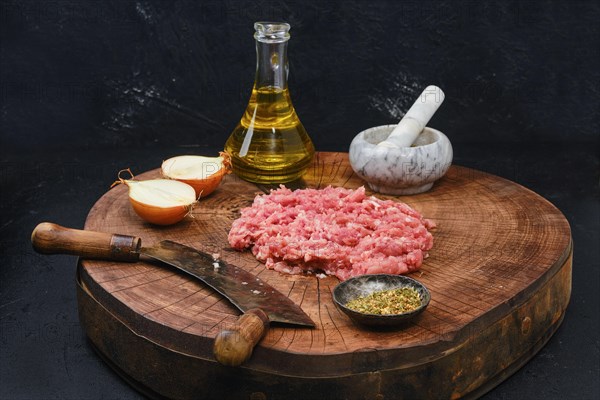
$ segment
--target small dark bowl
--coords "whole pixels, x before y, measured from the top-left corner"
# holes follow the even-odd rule
[[[337,307],[351,318],[355,322],[366,325],[380,327],[389,327],[401,325],[418,315],[426,308],[430,301],[431,296],[427,288],[421,283],[414,279],[401,275],[379,274],[368,274],[354,277],[342,282],[335,287],[333,293],[333,298]],[[421,300],[421,306],[414,310],[399,314],[382,315],[362,313],[348,308],[345,305],[350,301],[360,296],[365,296],[374,292],[394,289],[404,287],[410,287],[414,289],[419,293]]]

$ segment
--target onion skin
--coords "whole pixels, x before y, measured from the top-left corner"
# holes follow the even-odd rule
[[[174,177],[170,177],[168,171],[165,170],[164,162],[161,168],[161,175],[168,179],[178,180],[179,181],[187,184],[193,187],[195,191],[197,199],[207,196],[216,190],[216,189],[220,184],[224,176],[231,173],[231,163],[229,154],[222,152],[218,156],[223,158],[221,167],[218,171],[203,179],[187,179]],[[210,158],[209,156],[204,158]]]
[[[204,197],[210,194],[218,187],[222,180],[225,175],[229,173],[227,169],[224,167],[218,171],[205,179],[175,179],[188,184],[193,187],[196,193],[196,198]]]
[[[130,202],[137,215],[144,220],[152,224],[165,226],[174,224],[181,221],[191,212],[191,205],[181,205],[165,208],[167,207],[160,207],[148,205],[137,201],[129,197]]]
[[[119,171],[118,176],[118,180],[111,185],[111,188],[122,183],[128,187],[128,197],[131,205],[137,215],[144,220],[155,225],[172,225],[184,219],[192,210],[197,201],[195,194],[195,189],[189,185],[175,180],[161,179],[154,179],[143,181],[137,181],[129,168]],[[130,174],[130,179],[125,179],[120,175],[126,172]]]

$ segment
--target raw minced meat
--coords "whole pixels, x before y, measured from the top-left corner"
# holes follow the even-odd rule
[[[240,250],[250,248],[257,259],[271,269],[292,274],[307,272],[335,275],[342,281],[353,276],[372,273],[402,274],[417,270],[433,245],[433,236],[429,231],[435,224],[404,203],[367,196],[363,186],[355,190],[330,187],[323,189],[304,189],[292,191],[283,185],[278,189],[256,197],[251,207],[242,209],[240,218],[234,221],[228,237],[231,247]]]

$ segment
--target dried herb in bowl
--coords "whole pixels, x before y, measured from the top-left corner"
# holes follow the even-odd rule
[[[358,312],[369,314],[384,315],[388,315],[401,314],[415,310],[421,306],[421,299],[419,293],[414,289],[410,287],[403,287],[393,289],[374,292],[366,296],[362,296],[352,300],[345,304],[346,307]]]

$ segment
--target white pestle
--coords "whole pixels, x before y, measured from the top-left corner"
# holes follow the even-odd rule
[[[441,104],[444,100],[445,96],[442,90],[438,87],[434,85],[429,85],[420,95],[402,119],[387,138],[387,139],[379,143],[378,146],[391,148],[410,147],[426,126]]]

